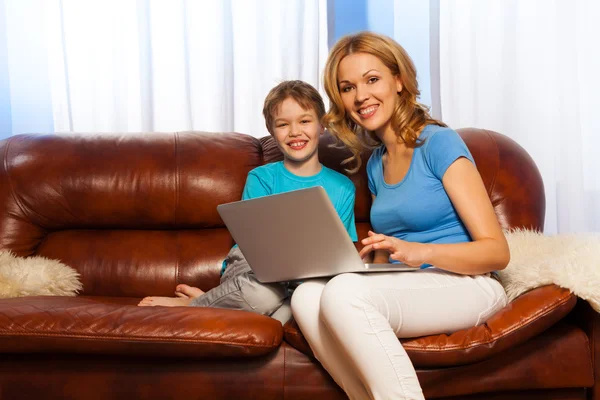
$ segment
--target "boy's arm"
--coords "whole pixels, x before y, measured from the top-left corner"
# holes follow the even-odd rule
[[[248,175],[242,195],[242,200],[248,200],[253,198],[262,197],[270,195],[272,191],[270,187],[256,174],[251,170]]]
[[[352,190],[347,193],[345,197],[345,201],[343,201],[342,206],[338,212],[343,223],[347,231],[353,242],[357,242],[358,240],[355,222],[355,216],[354,212],[355,202],[355,190],[353,185]]]

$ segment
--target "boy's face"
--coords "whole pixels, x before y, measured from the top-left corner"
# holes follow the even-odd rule
[[[297,163],[303,163],[317,157],[319,137],[323,132],[323,128],[314,109],[304,110],[293,98],[288,98],[283,101],[274,114],[272,133],[280,149],[287,160]]]

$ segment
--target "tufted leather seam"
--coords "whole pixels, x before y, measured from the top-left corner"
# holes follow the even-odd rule
[[[25,333],[21,334],[12,332],[9,334],[0,333],[0,337],[20,337],[24,336],[65,338],[78,339],[105,339],[116,340],[120,343],[123,339],[132,340],[132,339],[147,342],[160,342],[167,343],[171,342],[182,343],[213,344],[219,344],[236,345],[261,348],[273,347],[276,343],[270,344],[254,344],[229,341],[215,341],[217,340],[209,341],[203,341],[191,339],[180,339],[172,337],[168,339],[138,336],[110,336],[88,335],[58,334],[30,333]]]
[[[179,148],[179,132],[175,132],[174,137],[175,165],[176,170],[175,177],[175,219],[178,220],[179,209],[180,201],[180,171]],[[175,272],[176,286],[181,282],[180,259],[180,250],[179,242],[180,236],[178,230],[176,233],[176,239]]]
[[[18,199],[15,193],[13,183],[10,174],[8,166],[8,158],[9,148],[11,144],[15,137],[13,136],[8,139],[4,154],[3,164],[10,190],[10,194],[16,204],[25,217],[27,214],[24,207]],[[27,222],[31,223],[30,221]],[[39,247],[39,242],[38,245]]]
[[[427,346],[413,345],[407,343],[403,343],[403,348],[416,352],[427,349],[436,350],[440,352],[457,350],[458,349],[463,350],[486,344],[492,343],[504,337],[509,335],[516,330],[521,328],[541,316],[548,314],[547,310],[552,310],[565,304],[572,298],[573,294],[569,292],[565,298],[560,298],[554,303],[545,307],[524,322],[513,326],[507,330],[504,331],[498,336],[491,337],[490,339],[473,342],[466,346],[458,345],[440,347],[431,345]]]

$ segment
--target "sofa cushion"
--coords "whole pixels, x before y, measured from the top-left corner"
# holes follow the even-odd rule
[[[225,227],[214,229],[182,230],[120,230],[102,229],[62,230],[48,233],[45,239],[36,250],[37,255],[60,260],[80,271],[83,288],[82,295],[118,296],[135,298],[149,296],[172,296],[176,286],[182,282],[206,291],[219,284],[222,262],[233,243],[230,235]]]
[[[552,326],[570,312],[574,308],[577,298],[567,290],[553,285],[549,285],[531,291],[519,297],[483,324],[469,329],[459,331],[449,335],[444,334],[408,339],[402,339],[402,343],[415,367],[440,367],[461,365],[473,363],[489,358],[509,348],[514,347],[537,335]],[[308,355],[313,356],[312,352],[296,323],[292,320],[284,326],[284,339],[295,348]]]
[[[185,307],[136,307],[140,299],[125,298],[80,297],[26,297],[0,300],[0,353],[52,353],[109,354],[185,357],[236,357],[264,355],[277,349],[282,340],[282,327],[278,321],[258,314],[241,311],[207,308]]]

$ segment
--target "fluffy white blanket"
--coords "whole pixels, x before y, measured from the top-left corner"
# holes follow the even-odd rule
[[[514,230],[506,232],[511,254],[511,261],[505,270],[498,271],[508,296],[511,301],[523,293],[537,287],[552,284],[568,289],[580,298],[587,300],[596,311],[600,312],[600,235],[594,234],[560,234],[552,236],[545,236],[541,233],[529,230]]]
[[[72,268],[58,261],[36,256],[26,258],[14,256],[11,252],[0,252],[0,298],[28,296],[53,295],[56,296],[74,296],[82,289],[82,285],[79,280],[79,274]]]

